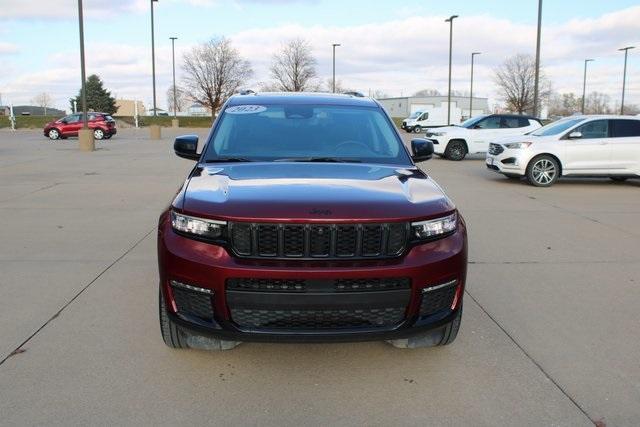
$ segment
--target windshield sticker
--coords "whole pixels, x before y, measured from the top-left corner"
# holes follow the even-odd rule
[[[267,110],[267,107],[260,105],[241,105],[237,106],[233,106],[226,109],[225,112],[231,114],[255,114],[263,112]]]

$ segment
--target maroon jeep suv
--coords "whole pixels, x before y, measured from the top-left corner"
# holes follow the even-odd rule
[[[317,342],[385,340],[398,347],[410,348],[450,344],[456,337],[461,320],[467,264],[467,242],[465,222],[456,207],[436,183],[413,163],[431,158],[434,148],[429,140],[414,138],[408,151],[384,109],[374,100],[358,96],[319,94],[253,94],[233,96],[222,109],[200,153],[197,135],[176,138],[173,149],[178,156],[197,161],[182,187],[159,219],[157,244],[159,264],[159,318],[164,343],[173,348],[229,349],[244,341]]]

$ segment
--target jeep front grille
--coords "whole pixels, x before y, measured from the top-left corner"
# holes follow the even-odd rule
[[[328,224],[285,224],[236,222],[228,224],[232,250],[237,256],[251,258],[281,258],[320,259],[389,258],[401,255],[406,246],[408,224],[404,223]]]
[[[489,154],[493,155],[497,155],[502,153],[504,150],[503,146],[498,144],[492,143],[490,143],[489,148]]]

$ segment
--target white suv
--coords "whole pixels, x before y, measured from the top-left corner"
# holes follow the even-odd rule
[[[488,151],[489,143],[500,137],[526,134],[541,127],[539,120],[533,117],[507,114],[492,114],[473,117],[458,125],[429,129],[426,133],[426,137],[432,140],[434,145],[434,153],[451,160],[462,160],[467,154],[484,153]]]
[[[487,167],[512,178],[518,178],[525,176],[532,185],[543,187],[551,186],[560,176],[576,176],[607,177],[619,181],[640,176],[640,118],[628,116],[612,116],[572,116],[549,124],[529,134],[518,137],[504,138],[491,144],[486,159]]]

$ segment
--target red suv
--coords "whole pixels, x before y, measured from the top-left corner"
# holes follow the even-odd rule
[[[70,136],[77,136],[83,124],[82,113],[76,113],[46,124],[44,128],[44,135],[48,137],[52,140],[61,139],[65,139]],[[88,115],[88,127],[93,130],[95,139],[99,140],[108,139],[117,133],[115,120],[109,115],[105,113],[95,112],[90,112]]]
[[[409,153],[384,109],[375,100],[357,96],[309,94],[253,94],[233,96],[223,107],[201,153],[197,154],[198,136],[177,137],[173,147],[178,156],[197,161],[181,189],[159,219],[157,245],[159,264],[159,316],[163,340],[172,348],[230,349],[242,341],[318,342],[385,340],[398,347],[411,348],[453,343],[460,326],[467,266],[466,225],[459,211],[436,183],[413,163],[429,159],[434,152],[431,140],[413,139]]]

